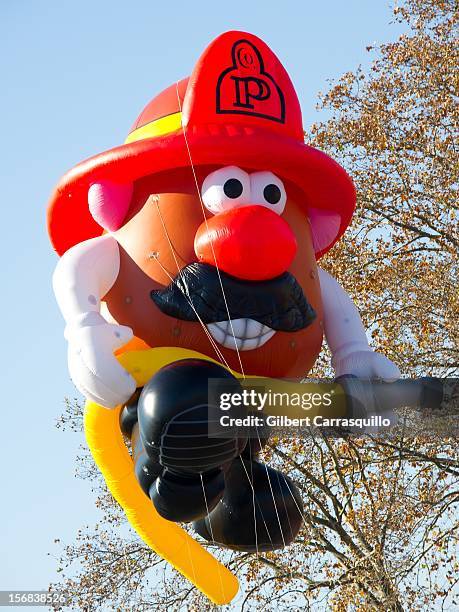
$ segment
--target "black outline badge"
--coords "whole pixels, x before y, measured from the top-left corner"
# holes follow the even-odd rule
[[[246,39],[240,39],[234,43],[231,51],[232,61],[232,65],[221,73],[217,81],[216,96],[216,112],[219,114],[240,114],[260,117],[281,123],[285,123],[285,99],[282,91],[271,75],[264,70],[264,62],[260,52],[253,43]],[[258,61],[260,69],[259,76],[250,76],[246,77],[234,76],[229,77],[234,83],[234,100],[229,108],[226,104],[222,109],[220,91],[223,80],[232,72],[245,65],[249,65],[254,60],[250,55],[242,56],[238,48],[243,42],[252,49]],[[259,101],[268,100],[273,94],[273,87],[279,97],[280,109],[280,116],[256,112],[253,110],[254,106],[250,100]],[[255,83],[258,88],[257,96],[250,93],[250,86]]]

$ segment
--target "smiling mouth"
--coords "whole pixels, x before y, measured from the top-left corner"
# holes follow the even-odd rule
[[[221,321],[207,324],[206,326],[214,340],[226,348],[241,351],[246,351],[256,349],[262,346],[275,335],[275,330],[259,322],[249,318],[240,318],[236,319]]]

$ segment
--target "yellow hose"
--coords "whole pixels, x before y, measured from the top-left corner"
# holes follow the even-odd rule
[[[141,538],[152,550],[171,564],[211,600],[217,604],[225,604],[230,602],[238,592],[238,582],[236,577],[224,566],[177,524],[163,519],[156,511],[151,501],[142,490],[135,477],[133,461],[124,442],[119,423],[120,406],[113,410],[109,410],[95,403],[87,402],[85,407],[84,424],[86,439],[94,460],[104,477],[108,488],[115,499],[123,508],[130,523]],[[199,353],[184,349],[163,347],[148,350],[123,353],[118,357],[121,363],[135,378],[139,387],[145,385],[154,373],[163,366],[179,359],[190,358],[209,359]]]

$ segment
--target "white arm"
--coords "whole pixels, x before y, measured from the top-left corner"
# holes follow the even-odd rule
[[[379,377],[385,380],[395,380],[401,376],[398,367],[385,357],[373,351],[368,342],[365,330],[358,311],[353,302],[341,286],[332,276],[318,267],[322,297],[324,317],[324,331],[327,343],[332,354],[332,364],[337,375],[350,374],[365,377]]]
[[[324,313],[324,331],[327,343],[334,358],[342,358],[356,350],[370,350],[365,330],[358,311],[351,299],[339,283],[327,272],[318,267]]]
[[[57,266],[53,278],[53,286],[58,304],[66,322],[65,336],[69,343],[68,358],[70,375],[75,385],[86,398],[106,407],[113,407],[127,401],[137,388],[134,379],[120,366],[113,352],[130,340],[134,334],[129,327],[111,324],[106,321],[100,313],[101,300],[113,285],[119,273],[120,260],[118,243],[111,235],[105,235],[77,245],[64,254]]]
[[[113,237],[107,234],[78,244],[65,253],[57,264],[53,277],[53,287],[59,307],[67,324],[75,323],[90,313],[100,313],[100,301],[113,285],[119,273],[120,260],[118,243]]]

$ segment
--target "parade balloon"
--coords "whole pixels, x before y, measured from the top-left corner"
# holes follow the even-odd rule
[[[267,431],[254,440],[231,432],[219,439],[208,433],[216,408],[209,403],[208,386],[215,379],[239,389],[247,376],[305,377],[317,360],[325,335],[337,375],[356,374],[395,380],[399,368],[370,348],[358,312],[342,287],[316,263],[343,236],[355,209],[355,189],[345,170],[326,154],[305,144],[299,99],[285,68],[267,44],[252,34],[232,30],[216,38],[199,58],[190,77],[174,83],[148,103],[133,125],[125,143],[81,162],[65,175],[55,189],[47,211],[50,239],[60,258],[52,282],[65,321],[71,379],[86,398],[85,420],[86,440],[109,488],[140,537],[216,603],[228,603],[239,589],[234,575],[199,544],[199,537],[233,550],[250,552],[280,550],[294,541],[304,520],[301,496],[292,480],[262,460]],[[193,523],[197,540],[179,526],[181,522]]]

